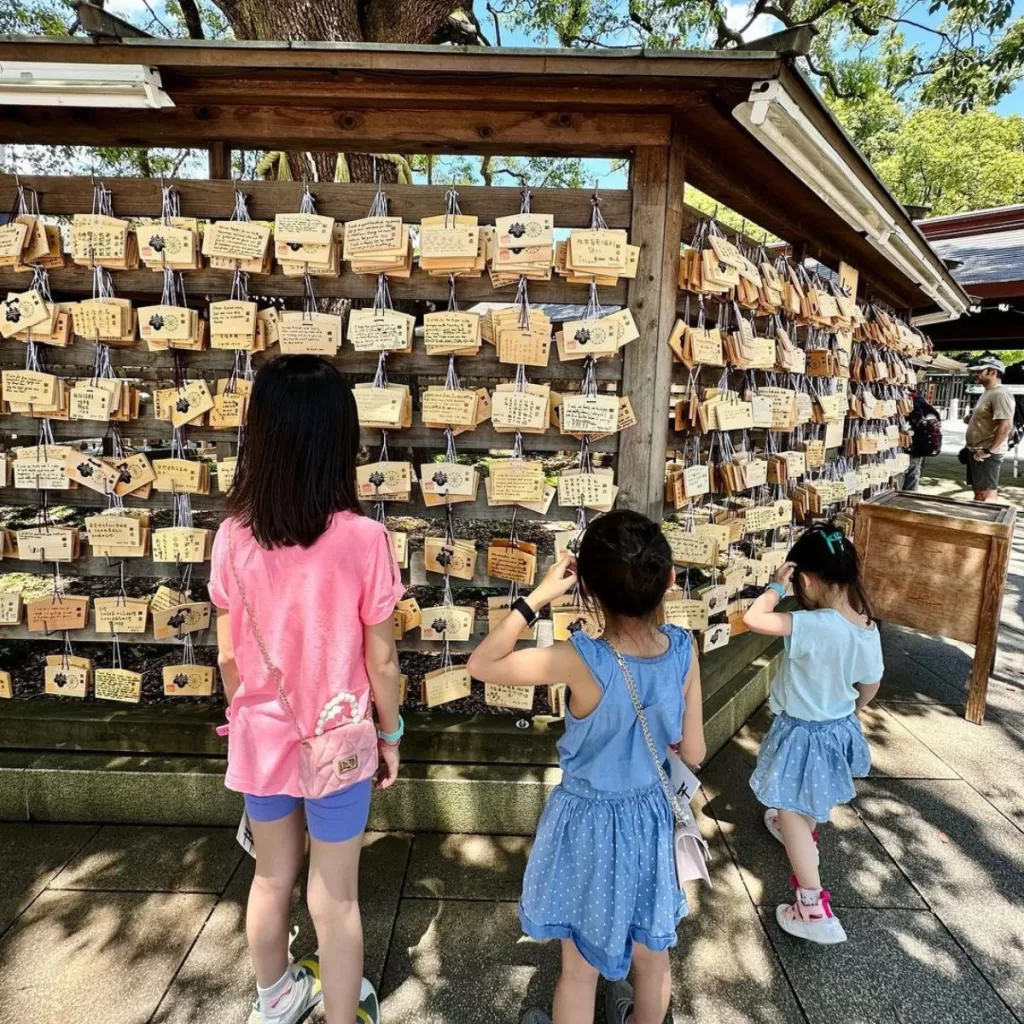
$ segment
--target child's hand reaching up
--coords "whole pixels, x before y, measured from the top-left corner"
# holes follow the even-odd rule
[[[530,594],[528,602],[534,610],[538,611],[555,599],[569,592],[577,584],[576,560],[571,552],[566,551],[560,560],[554,563],[548,570],[541,582]]]
[[[778,568],[774,575],[775,581],[784,586],[787,590],[791,590],[792,586],[792,581],[795,569],[795,563],[791,562],[786,562]]]

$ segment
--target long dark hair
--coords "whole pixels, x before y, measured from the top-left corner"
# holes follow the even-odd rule
[[[798,539],[789,552],[787,560],[795,564],[793,579],[794,594],[802,608],[810,608],[800,574],[805,573],[815,576],[827,585],[839,586],[844,590],[851,609],[875,622],[871,605],[861,582],[859,564],[855,547],[840,528],[831,523],[810,528]]]
[[[265,548],[297,545],[307,549],[325,532],[334,513],[347,510],[360,514],[355,475],[359,430],[357,413],[352,391],[335,368],[323,358],[311,355],[284,355],[263,365],[256,375],[247,413],[245,442],[241,449],[227,503],[231,514],[251,530],[258,543]]]
[[[589,525],[582,537],[577,558],[578,574],[586,597],[597,601],[604,612],[630,618],[643,619],[651,617],[664,598],[673,566],[671,549],[659,526],[642,514],[627,510],[615,510],[602,516]]]

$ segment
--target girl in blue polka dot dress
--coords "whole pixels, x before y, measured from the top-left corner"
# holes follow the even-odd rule
[[[469,661],[473,677],[495,684],[530,686],[564,683],[567,687],[565,733],[558,745],[563,776],[543,812],[525,876],[519,910],[523,931],[532,938],[561,940],[562,967],[554,998],[553,1024],[592,1024],[599,975],[614,982],[606,991],[608,1024],[662,1024],[669,1005],[671,982],[668,949],[676,944],[676,927],[688,908],[677,881],[673,845],[674,821],[614,652],[624,657],[634,678],[657,749],[677,746],[683,760],[696,766],[705,756],[699,672],[690,634],[674,626],[658,627],[656,616],[667,589],[675,582],[671,551],[658,525],[638,513],[616,510],[592,522],[581,539],[577,563],[569,555],[553,567],[531,596],[514,604],[511,614],[486,637]],[[566,644],[515,650],[517,636],[545,605],[578,585],[585,599],[597,606],[604,618],[603,638],[596,640],[577,630]],[[547,1014],[531,1008],[522,1024],[552,1024]],[[633,965],[636,992],[624,980]]]
[[[824,945],[846,941],[846,934],[830,905],[830,893],[820,885],[816,824],[829,821],[832,808],[855,798],[854,778],[868,775],[871,755],[856,714],[876,696],[883,671],[880,637],[861,583],[856,552],[841,530],[829,525],[806,531],[797,541],[775,579],[744,616],[744,623],[754,632],[785,638],[785,657],[771,687],[770,707],[775,717],[762,744],[750,784],[759,801],[767,807],[763,821],[773,836],[784,844],[793,872],[790,882],[796,893],[795,903],[779,905],[775,914],[780,927],[791,935]],[[802,611],[779,613],[774,610],[791,585]]]

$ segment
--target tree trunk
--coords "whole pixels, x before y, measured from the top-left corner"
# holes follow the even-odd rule
[[[238,39],[271,40],[365,41],[388,43],[426,44],[434,41],[454,10],[460,9],[464,0],[360,0],[302,0],[296,3],[282,3],[278,0],[215,0]],[[288,153],[288,165],[294,180],[314,179],[333,182],[337,165],[337,153]],[[346,153],[350,181],[369,182],[373,180],[373,158],[371,154]],[[398,169],[390,160],[377,159],[380,180],[393,183],[398,180]]]

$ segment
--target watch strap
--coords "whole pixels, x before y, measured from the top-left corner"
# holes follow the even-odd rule
[[[767,589],[773,590],[776,593],[780,600],[785,598],[787,595],[787,591],[785,586],[777,581],[773,581],[768,584]]]
[[[403,717],[399,714],[399,722],[398,727],[394,732],[386,733],[378,728],[377,733],[378,739],[389,745],[397,745],[401,740],[404,735],[405,725]]]
[[[527,626],[532,626],[537,619],[538,615],[525,599],[521,597],[512,603],[511,608],[512,611],[518,611],[522,616],[526,622]]]

